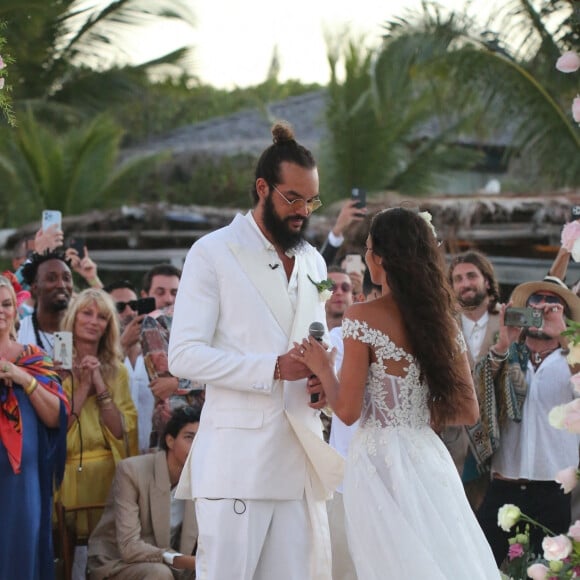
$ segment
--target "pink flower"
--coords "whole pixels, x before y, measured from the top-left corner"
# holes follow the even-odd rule
[[[576,520],[574,524],[571,525],[568,532],[568,536],[569,536],[575,541],[580,542],[580,520]]]
[[[528,577],[534,580],[546,580],[550,571],[545,565],[538,563],[529,566],[527,570]]]
[[[559,57],[556,63],[556,67],[560,72],[567,73],[571,73],[577,71],[580,67],[580,56],[576,52],[572,51],[567,51]]]
[[[570,379],[572,383],[574,391],[576,394],[580,395],[580,373],[576,373]],[[577,346],[579,345],[574,345]]]
[[[0,70],[4,68],[5,68],[6,65],[1,56],[0,57]]]
[[[578,480],[577,467],[568,467],[558,472],[555,477],[555,481],[561,485],[561,487],[565,494],[569,493],[576,487]]]
[[[561,244],[563,248],[571,252],[575,241],[580,239],[580,221],[573,221],[568,223],[563,227],[561,235]]]
[[[522,557],[524,554],[524,550],[521,544],[519,543],[514,543],[516,544],[511,544],[509,547],[508,554],[508,558],[510,561],[514,559]]]
[[[580,399],[576,399],[564,405],[564,409],[565,415],[563,423],[563,427],[571,433],[580,434]]]
[[[542,548],[544,552],[544,559],[551,561],[559,561],[569,556],[573,548],[571,540],[566,536],[561,534],[554,537],[545,537],[542,542]]]
[[[574,98],[572,106],[572,114],[575,121],[580,124],[580,95],[578,95]]]

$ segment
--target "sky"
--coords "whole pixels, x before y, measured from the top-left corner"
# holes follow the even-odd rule
[[[194,71],[206,83],[223,88],[254,85],[265,81],[275,46],[277,47],[281,65],[279,80],[298,79],[304,82],[327,83],[329,74],[324,36],[324,30],[339,31],[347,27],[352,31],[363,34],[366,42],[377,43],[381,36],[383,23],[391,17],[404,15],[406,9],[420,8],[420,0],[293,0],[289,2],[278,2],[271,0],[191,0],[197,23],[194,30],[170,26],[158,31],[156,49],[161,41],[172,48],[181,43],[195,46]],[[490,12],[494,0],[471,0],[469,12],[484,20]],[[440,2],[448,9],[463,9],[467,0],[445,0]]]

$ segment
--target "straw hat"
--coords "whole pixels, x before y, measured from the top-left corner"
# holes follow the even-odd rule
[[[539,292],[549,292],[555,294],[564,300],[570,311],[571,319],[576,322],[580,322],[580,298],[566,287],[567,286],[558,278],[554,276],[546,276],[542,281],[532,282],[528,282],[518,285],[514,290],[510,299],[515,307],[525,307],[528,299],[532,294]]]

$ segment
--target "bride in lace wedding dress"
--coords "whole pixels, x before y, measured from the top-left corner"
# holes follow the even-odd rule
[[[333,355],[313,340],[306,340],[298,347],[296,358],[305,362],[321,381],[328,403],[345,423],[350,424],[360,417],[360,425],[351,445],[345,471],[344,498],[349,546],[359,580],[488,580],[501,578],[491,551],[468,503],[455,465],[436,431],[444,425],[472,425],[478,417],[478,408],[462,336],[452,317],[453,302],[445,278],[443,262],[432,230],[424,219],[412,210],[398,208],[382,211],[373,219],[367,244],[366,260],[373,282],[382,285],[382,297],[371,302],[352,305],[343,321],[344,355],[340,379],[333,372]]]

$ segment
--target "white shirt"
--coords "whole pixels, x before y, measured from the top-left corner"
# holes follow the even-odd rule
[[[149,379],[142,354],[140,354],[135,361],[135,367],[133,367],[128,357],[125,358],[124,363],[128,371],[130,391],[132,399],[137,411],[138,421],[138,433],[139,449],[141,453],[146,453],[149,449],[150,436],[152,428],[152,420],[155,398],[149,386]]]
[[[462,314],[461,316],[462,328],[463,334],[471,354],[474,359],[477,357],[481,349],[486,332],[489,316],[487,311],[476,321],[474,321]]]
[[[530,362],[526,374],[528,389],[522,412],[522,421],[518,423],[510,420],[501,428],[500,446],[492,458],[491,471],[511,479],[526,479],[540,481],[552,481],[558,471],[571,466],[578,466],[580,436],[553,427],[549,424],[548,415],[553,407],[570,402],[574,399],[573,387],[570,380],[571,372],[561,348],[547,356],[535,372]]]
[[[346,425],[339,417],[333,414],[331,420],[331,429],[329,441],[330,446],[332,447],[345,458],[347,457],[350,444],[359,424],[358,420],[350,426]],[[335,370],[338,374],[343,362],[344,351],[342,327],[338,326],[329,331],[330,344],[337,349],[337,355],[335,361]],[[336,492],[343,493],[343,484],[342,483],[336,488]]]
[[[39,329],[39,333],[42,343],[43,344],[38,344],[32,321],[32,316],[27,316],[20,321],[20,327],[18,333],[18,342],[24,345],[31,344],[38,346],[43,349],[52,358],[54,354],[54,337],[52,333],[46,332]]]

